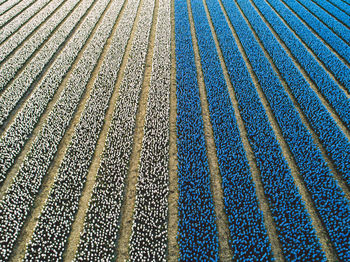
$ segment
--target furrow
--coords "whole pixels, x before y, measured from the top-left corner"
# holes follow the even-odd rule
[[[0,30],[0,35],[1,35],[0,39],[0,43],[1,43],[8,37],[15,33],[18,29],[24,25],[33,17],[39,12],[44,9],[51,3],[55,3],[57,1],[45,0],[41,0],[37,1],[31,6],[24,11],[13,20]]]
[[[10,9],[0,16],[0,29],[4,27],[5,26],[19,15],[25,10],[35,3],[36,0],[30,0],[26,1],[21,1],[14,6]]]
[[[110,64],[116,50],[121,51],[114,45],[121,35],[128,34],[128,30],[132,25],[132,21],[128,21],[130,27],[123,27],[126,17],[130,19],[137,10],[130,9],[135,3],[129,2],[123,14],[123,19],[120,21],[118,34],[114,36],[112,44],[100,70],[93,87],[90,97],[86,103],[79,122],[74,131],[74,134],[68,147],[64,158],[60,166],[48,198],[36,225],[33,236],[27,248],[25,260],[36,260],[37,257],[44,254],[51,260],[61,260],[66,242],[75,216],[86,177],[95,149],[96,143],[103,124],[103,120],[113,90],[113,79],[116,74],[115,69],[119,66],[115,64]],[[120,10],[122,2],[115,2],[110,9],[112,13],[105,16],[108,19],[116,19],[115,10]],[[65,207],[60,209],[55,208],[55,205]],[[69,204],[62,206],[62,201]],[[40,240],[46,239],[45,244]],[[102,32],[100,37],[106,35]],[[114,22],[110,24],[110,30]],[[110,82],[112,85],[106,85]],[[109,24],[109,22],[101,25]]]
[[[79,13],[81,17],[85,13],[78,9],[83,9],[84,12],[88,7],[84,6],[84,0],[71,0],[66,2],[63,8],[61,9],[53,16],[27,41],[22,43],[19,47],[16,52],[9,56],[6,51],[0,54],[3,61],[0,68],[0,97],[4,94],[3,90],[7,87],[7,89],[12,86],[19,76],[21,76],[26,69],[28,70],[28,65],[33,64],[39,55],[38,54],[42,53],[49,47],[48,43],[55,41],[59,41],[58,37],[65,38],[65,34],[69,34],[70,29],[67,33],[64,29],[67,25],[67,20],[70,24],[79,22]],[[60,41],[57,44],[52,46],[52,53],[60,46]],[[71,21],[73,18],[78,19],[78,21]],[[72,25],[65,30],[72,28]]]
[[[179,246],[177,241],[178,227],[178,202],[179,198],[178,179],[178,172],[177,168],[178,164],[177,153],[177,143],[176,120],[177,110],[176,79],[176,69],[175,36],[175,23],[174,0],[170,0],[170,14],[171,34],[170,38],[171,52],[171,72],[170,93],[169,97],[170,101],[169,120],[169,164],[168,168],[169,176],[169,183],[168,206],[168,216],[167,255],[167,261],[171,262],[175,262],[179,260]]]
[[[203,120],[196,65],[194,53],[187,5],[185,1],[179,0],[175,0],[175,18],[176,62],[177,98],[177,146],[178,150],[177,154],[178,158],[178,187],[179,191],[178,212],[178,232],[179,256],[179,261],[199,261],[218,260],[218,254],[219,242],[217,230],[215,212],[212,192],[210,186],[210,172],[207,154]]]
[[[85,31],[81,34],[79,32],[69,41],[65,43],[65,47],[50,68],[42,80],[36,87],[33,93],[25,102],[12,120],[0,139],[0,154],[1,158],[0,173],[0,182],[2,183],[6,176],[7,172],[15,162],[15,159],[22,149],[38,121],[45,109],[48,103],[52,98],[66,72],[68,71],[80,49],[81,49],[89,35],[84,35]],[[93,27],[89,27],[90,33]],[[36,102],[40,98],[40,103]],[[87,5],[90,3],[84,3]],[[76,37],[82,37],[80,39]]]
[[[350,185],[349,168],[350,162],[350,147],[349,143],[350,139],[349,132],[332,108],[320,93],[318,87],[327,88],[323,81],[317,87],[313,82],[291,53],[298,54],[298,52],[302,52],[302,48],[285,27],[279,18],[272,10],[270,6],[258,1],[253,1],[255,10],[259,10],[261,17],[269,29],[268,34],[274,33],[271,39],[277,39],[279,43],[274,45],[279,49],[273,50],[270,53],[275,61],[281,59],[279,63],[279,68],[287,68],[280,71],[285,80],[289,81],[289,85],[293,92],[294,96],[298,101],[320,139],[323,145],[334,162],[338,170],[341,174],[348,185]],[[301,53],[300,60],[305,64],[311,64],[308,59],[307,53]],[[278,50],[281,55],[273,54]],[[330,95],[335,89],[329,89]],[[344,115],[346,115],[346,110],[343,111]],[[341,100],[339,98],[338,106]],[[270,46],[266,44],[266,47]]]
[[[60,141],[69,122],[75,110],[89,77],[89,70],[92,70],[93,64],[92,64],[94,57],[98,56],[101,48],[103,47],[103,43],[109,35],[113,23],[111,23],[110,28],[104,28],[105,25],[101,28],[94,41],[89,46],[89,51],[83,60],[84,63],[75,72],[63,94],[49,116],[47,121],[34,143],[13,183],[7,191],[6,194],[0,204],[2,208],[0,216],[1,221],[8,221],[6,225],[4,223],[1,229],[2,235],[1,243],[5,245],[8,253],[4,253],[7,257],[11,251],[10,249],[21,228],[40,189],[42,180],[46,173],[52,159],[57,151],[57,146]],[[84,30],[79,30],[80,37],[84,40],[84,33],[88,37],[91,32],[91,28],[95,25],[99,17],[106,6],[106,3],[100,1],[96,5],[92,14],[87,18],[87,24],[84,23]],[[8,217],[11,213],[16,212],[16,208],[22,209],[21,216],[14,221]],[[17,190],[23,191],[25,187],[29,195],[20,195]],[[12,199],[16,199],[18,205],[14,206]],[[114,10],[118,10],[117,6]]]

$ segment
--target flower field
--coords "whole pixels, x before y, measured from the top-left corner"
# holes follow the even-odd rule
[[[0,0],[0,261],[350,261],[350,0],[345,0],[16,0]]]

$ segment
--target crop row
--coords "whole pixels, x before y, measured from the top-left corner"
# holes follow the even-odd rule
[[[325,162],[322,157],[321,153],[313,142],[311,135],[302,123],[294,106],[274,72],[268,61],[249,28],[245,25],[241,40],[245,48],[247,55],[258,78],[260,84],[272,109],[283,134],[299,169],[300,174],[304,181],[306,187],[309,192],[317,210],[330,236],[332,241],[336,247],[340,258],[346,260],[346,254],[350,251],[346,243],[350,236],[350,230],[346,225],[350,223],[350,210],[349,201],[345,198],[344,194],[337,184]],[[274,38],[272,34],[249,2],[242,0],[237,1],[263,43],[270,52],[274,52],[276,56],[281,56],[285,55],[278,43]],[[244,24],[243,18],[240,24]]]
[[[4,14],[5,12],[9,10],[15,5],[22,0],[0,0],[0,16]]]
[[[5,39],[12,34],[23,25],[31,18],[34,16],[43,9],[51,2],[51,3],[55,3],[57,1],[43,0],[39,0],[41,1],[36,1],[33,5],[28,8],[9,23],[0,30],[0,35],[1,35],[0,39],[0,43]]]
[[[175,0],[175,27],[176,61],[177,101],[177,137],[178,159],[178,187],[179,191],[178,210],[179,219],[178,232],[178,241],[181,261],[190,261],[194,260],[203,261],[218,261],[218,239],[213,200],[210,185],[210,171],[207,156],[204,132],[204,125],[202,117],[200,96],[199,91],[190,26],[186,1],[182,0]]]
[[[49,115],[48,118],[33,144],[12,184],[7,191],[3,199],[0,203],[1,238],[1,254],[2,258],[7,258],[11,252],[12,247],[28,214],[39,191],[42,181],[46,174],[50,164],[57,151],[58,145],[64,134],[68,125],[72,118],[82,95],[91,73],[103,46],[107,39],[114,21],[107,17],[104,24],[97,31],[72,74],[65,89]],[[81,46],[75,50],[76,43],[79,42],[83,45],[90,34],[92,29],[96,24],[107,3],[99,1],[95,6],[91,13],[82,24],[81,30],[79,30],[76,36],[67,44],[67,48],[62,52],[61,57],[56,61],[61,62],[62,70],[68,70],[64,62],[73,60],[69,57],[72,53],[76,56]],[[47,104],[47,98],[51,85],[50,81],[60,81],[66,72],[60,71],[61,67],[58,64],[55,71],[51,71],[45,85],[40,87],[42,94],[36,97],[37,103],[28,104],[30,110],[24,110],[21,116],[23,120],[16,123],[24,123],[24,129],[27,123],[33,130],[33,124],[29,118],[35,116],[36,105]],[[121,3],[114,8],[116,13],[110,12],[109,14],[117,16]],[[16,128],[12,131],[16,135]],[[42,104],[40,99],[44,100]],[[24,113],[33,113],[28,115]]]
[[[350,94],[350,69],[337,58],[336,55],[327,48],[316,35],[315,35],[296,17],[278,1],[270,1],[270,4],[279,11],[279,14],[285,21],[305,43],[316,55],[334,75],[347,90]],[[295,36],[288,30],[288,34],[294,39],[290,42],[297,42],[300,47],[292,50],[293,54],[299,59],[305,69],[315,82],[320,86],[320,78],[324,79],[331,88],[337,90],[337,96],[341,98],[345,96],[336,84],[331,79],[325,71],[312,56],[306,50],[298,40],[294,40]],[[298,58],[299,53],[306,53],[307,55],[303,60],[307,59],[312,64],[302,63],[303,59]],[[297,52],[300,48],[303,51]]]
[[[192,1],[192,9],[201,61],[209,108],[218,158],[224,196],[225,209],[228,219],[231,238],[231,247],[234,251],[233,260],[271,260],[272,256],[271,249],[263,219],[263,215],[259,207],[254,185],[237,124],[235,117],[234,111],[216,49],[215,44],[206,15],[205,9],[202,1]]]
[[[345,13],[349,15],[350,11],[350,2],[346,3],[346,1],[338,0],[327,0],[336,7],[343,11]]]
[[[345,25],[348,27],[350,27],[350,19],[349,15],[340,10],[333,5],[327,1],[314,0],[314,2],[318,4],[318,5],[340,21]]]
[[[94,261],[99,259],[110,260],[114,255],[119,232],[119,226],[121,215],[122,204],[124,199],[125,183],[126,178],[129,171],[129,162],[132,151],[138,106],[143,81],[143,77],[152,21],[155,4],[153,0],[144,1],[140,12],[139,23],[135,32],[135,38],[132,42],[132,46],[129,57],[127,62],[123,79],[120,85],[119,95],[108,133],[96,181],[85,220],[77,255],[76,261]]]
[[[114,89],[123,54],[120,50],[125,48],[127,42],[130,34],[137,11],[138,1],[129,1],[125,9],[123,16],[119,24],[111,46],[96,80],[79,122],[75,129],[74,134],[60,167],[53,186],[46,203],[37,223],[32,240],[27,250],[27,257],[29,260],[38,256],[42,253],[49,255],[53,250],[60,254],[64,251],[60,243],[65,243],[75,216],[79,206],[79,200],[86,180],[86,176],[93,157],[99,135],[102,129],[107,108]],[[135,60],[129,63],[138,68],[144,63],[142,56],[144,52],[144,58],[147,51],[148,35],[152,20],[152,4],[147,2],[141,8],[140,23],[136,33],[138,37],[135,40],[132,51],[131,57],[138,60],[138,67]],[[129,75],[127,79],[135,79],[135,71]],[[139,79],[142,83],[142,67]],[[45,244],[41,239],[48,239],[49,241]],[[129,109],[127,104],[122,104]],[[131,90],[133,85],[128,86]],[[127,121],[128,117],[122,118]],[[138,41],[142,41],[140,46]],[[42,252],[37,252],[39,248]],[[134,101],[128,104],[132,105]],[[117,160],[113,157],[113,161]]]
[[[4,89],[12,79],[16,76],[16,80],[21,77],[25,77],[23,72],[18,76],[15,75],[23,66],[27,61],[35,55],[29,65],[35,66],[38,68],[34,71],[37,71],[45,66],[39,66],[42,59],[49,60],[51,53],[46,52],[46,57],[39,57],[44,55],[47,48],[53,53],[58,49],[61,44],[73,29],[75,24],[77,24],[88,8],[90,6],[83,3],[79,6],[79,8],[72,13],[71,12],[75,7],[78,0],[76,0],[65,5],[53,16],[29,39],[7,60],[2,65],[0,71],[0,91]],[[5,49],[1,57],[3,61],[10,53],[10,50]],[[26,73],[26,78],[30,77],[35,79],[36,74]],[[27,80],[26,82],[32,83],[32,81]],[[39,53],[35,53],[38,49]],[[6,88],[9,89],[10,85]],[[16,83],[12,83],[12,86]]]
[[[16,17],[16,15],[20,14],[24,9],[31,5],[36,1],[34,0],[29,0],[27,1],[21,1],[17,4],[2,15],[0,17],[0,28],[4,26],[7,23]]]
[[[168,169],[169,155],[169,132],[170,124],[169,120],[170,106],[170,95],[171,49],[170,41],[171,37],[171,31],[170,0],[160,0],[159,6],[152,64],[152,71],[144,130],[144,136],[142,144],[138,181],[136,187],[136,196],[132,229],[132,233],[130,241],[130,261],[166,261],[167,255],[167,242],[168,230],[167,221],[168,215],[169,173]]]
[[[40,117],[59,86],[62,80],[74,61],[79,51],[80,51],[93,28],[94,24],[90,23],[91,18],[87,18],[86,20],[89,26],[85,26],[84,30],[78,31],[67,43],[67,44],[50,68],[42,80],[25,103],[22,109],[18,113],[12,123],[2,136],[0,140],[0,184],[6,178],[6,174],[13,164],[17,156],[21,151],[26,141],[29,137]],[[91,4],[93,0],[88,0],[87,4]],[[38,102],[38,97],[41,102]],[[67,4],[71,3],[69,0]],[[91,13],[90,16],[94,17]]]
[[[49,41],[44,45],[30,62],[26,65],[24,69],[4,91],[1,95],[0,100],[0,125],[2,125],[9,115],[10,113],[16,106],[20,100],[29,90],[33,85],[47,65],[53,60],[55,59],[55,56],[70,38],[74,33],[83,17],[88,14],[87,9],[93,6],[91,1],[87,1],[86,4],[75,10],[75,12],[70,16],[67,19]],[[5,74],[8,73],[14,69],[13,64],[17,57],[11,57],[11,63],[3,67]],[[15,69],[19,70],[21,65],[17,65]],[[7,70],[9,65],[11,70]],[[17,70],[13,70],[13,72]]]
[[[231,80],[234,87],[242,117],[246,127],[248,138],[254,152],[257,165],[261,173],[261,177],[266,197],[269,203],[270,209],[274,219],[279,239],[282,246],[282,252],[287,260],[291,260],[301,258],[312,260],[316,259],[320,261],[325,259],[309,217],[290,171],[271,127],[267,116],[240,52],[237,46],[218,2],[214,1],[208,1],[208,6],[219,41]],[[246,35],[246,26],[241,15],[235,7],[233,2],[229,1],[223,1],[228,16],[244,48],[250,47]],[[258,69],[264,72],[267,69]]]
[[[299,0],[298,2],[302,4],[306,9],[320,20],[323,22],[339,36],[345,41],[349,44],[350,42],[350,32],[349,28],[348,28],[331,15],[321,8],[316,4],[311,1]]]
[[[350,47],[342,40],[336,35],[326,26],[297,2],[294,0],[288,0],[274,1],[267,0],[282,16],[281,12],[287,12],[289,16],[296,17],[288,10],[284,10],[287,6],[292,10],[311,28],[330,46],[342,57],[350,64]]]
[[[1,64],[9,54],[13,53],[14,50],[19,47],[22,42],[29,38],[30,34],[32,34],[34,30],[37,30],[48,18],[50,16],[63,5],[63,0],[59,0],[57,1],[51,1],[42,9],[36,14],[30,18],[29,22],[24,23],[17,27],[17,25],[10,25],[10,24],[6,27],[0,30],[0,47],[2,50],[0,57]]]
[[[5,88],[6,84],[14,77],[16,73],[28,59],[32,57],[35,51],[40,48],[47,38],[48,39],[54,31],[70,13],[79,1],[75,1],[64,5],[48,20],[25,42],[13,54],[14,58],[7,59],[18,45],[35,29],[34,25],[38,25],[38,21],[42,23],[42,13],[40,13],[31,20],[31,22],[25,25],[9,39],[1,45],[2,51],[0,54],[0,59],[2,64],[0,72],[10,74],[8,76],[1,78],[1,90]],[[4,39],[10,35],[11,35],[11,29],[8,35],[6,31],[0,30],[2,39]],[[5,70],[6,67],[10,68],[16,65],[16,63],[20,64],[13,69]]]
[[[350,146],[349,142],[330,115],[315,93],[312,90],[307,82],[288,56],[279,44],[275,44],[276,48],[278,47],[281,55],[274,53],[278,51],[270,49],[268,51],[273,58],[283,77],[287,82],[293,93],[316,133],[319,137],[325,149],[332,159],[337,169],[341,174],[348,185],[350,185]],[[307,71],[315,82],[317,86],[324,96],[333,102],[334,107],[338,108],[337,112],[341,112],[343,116],[349,118],[348,112],[350,112],[348,99],[344,98],[344,94],[342,94],[335,84],[319,66],[312,56],[308,53],[306,49],[295,37],[288,29],[270,7],[266,3],[254,0],[255,4],[268,22],[287,46],[291,52]],[[272,36],[271,43],[276,41]],[[269,44],[265,44],[267,49]]]

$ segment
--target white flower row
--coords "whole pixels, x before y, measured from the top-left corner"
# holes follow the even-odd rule
[[[140,168],[139,177],[136,188],[136,196],[135,209],[132,228],[132,234],[130,242],[130,261],[166,261],[167,235],[167,223],[168,203],[167,199],[169,191],[168,183],[169,179],[168,165],[169,155],[169,131],[170,97],[171,47],[170,43],[171,35],[170,7],[171,1],[167,0],[160,0],[153,60],[152,69],[152,75],[149,94],[140,163]]]
[[[69,17],[70,11],[74,8],[75,4],[78,0],[74,1],[71,1],[62,8],[55,14],[29,39],[0,67],[0,91],[5,88],[12,79],[16,77],[15,81],[19,82],[21,77],[25,79],[24,83],[20,83],[20,85],[25,86],[23,85],[29,86],[38,74],[60,45],[69,34],[69,33],[84,14],[89,7],[82,3]],[[23,72],[18,76],[15,75],[23,66],[27,60],[31,58],[36,50],[40,49],[33,59],[26,67],[25,70],[30,72]],[[67,20],[62,24],[61,24],[67,16],[68,16]],[[8,89],[15,84],[13,82],[12,85],[7,87]],[[9,52],[5,50],[4,55]],[[34,70],[35,74],[30,71]],[[19,90],[23,90],[22,86]],[[56,33],[53,31],[57,29]],[[27,79],[29,75],[30,79]]]
[[[29,0],[27,1],[22,1],[17,4],[14,6],[9,10],[7,12],[0,16],[0,27],[1,27],[5,24],[11,19],[12,19],[22,11],[35,1],[36,0]]]
[[[48,4],[39,10],[38,8],[36,13],[31,12],[29,15],[27,12],[25,19],[16,19],[12,21],[7,25],[3,28],[0,29],[0,39],[1,47],[0,47],[2,51],[0,55],[0,61],[4,61],[2,60],[10,54],[8,50],[13,51],[15,47],[19,46],[26,38],[46,20],[48,16],[52,14],[61,4],[63,0],[52,1],[44,0],[43,3]],[[4,48],[5,44],[9,47]],[[2,53],[6,50],[5,54]]]
[[[5,260],[9,257],[14,243],[33,204],[35,198],[39,191],[42,181],[57,150],[58,145],[62,138],[68,125],[71,120],[78,105],[92,71],[95,66],[110,33],[116,18],[121,8],[122,3],[117,3],[112,5],[106,14],[79,62],[77,67],[72,73],[65,89],[56,103],[47,120],[33,144],[22,165],[13,183],[8,190],[4,198],[0,203],[0,258]],[[92,11],[83,23],[74,38],[68,44],[66,48],[58,59],[63,63],[68,59],[69,63],[63,66],[67,71],[72,60],[69,56],[71,51],[75,56],[90,34],[108,3],[108,0],[97,2]],[[45,87],[49,88],[51,79],[60,82],[66,71],[61,72],[58,63],[55,67],[57,74],[56,76],[54,70],[49,73],[51,77],[47,79]],[[82,44],[75,51],[76,43]],[[41,104],[39,100],[37,104]]]
[[[154,0],[146,0],[142,5],[139,22],[135,34],[135,38],[132,43],[132,48],[129,55],[120,89],[115,111],[113,115],[111,125],[107,135],[105,146],[92,195],[86,217],[85,216],[84,226],[75,260],[76,261],[109,261],[113,258],[119,231],[119,224],[124,193],[125,179],[127,175],[129,166],[129,160],[131,155],[136,118],[139,100],[144,76],[145,62],[147,52],[154,7]]]
[[[22,0],[0,0],[0,17],[3,14],[19,2]]]
[[[133,1],[129,1],[125,9],[112,44],[102,65],[101,69],[95,82],[90,96],[86,104],[79,122],[75,129],[72,139],[68,147],[64,158],[61,164],[48,198],[36,225],[32,239],[27,248],[26,261],[36,260],[45,253],[47,260],[60,260],[78,207],[79,201],[99,136],[103,126],[106,111],[116,83],[118,72],[127,43],[137,11],[138,1]],[[107,17],[116,18],[116,15],[106,15]]]
[[[50,0],[39,0],[32,5],[28,8],[26,9],[14,19],[4,26],[0,31],[0,44],[2,41],[2,39],[4,39],[12,34],[30,19],[43,9],[49,2],[50,4]],[[51,4],[55,3],[57,1],[51,1]]]
[[[65,75],[74,61],[79,51],[83,46],[86,40],[93,29],[95,19],[94,21],[89,21],[93,18],[97,19],[94,15],[90,13],[91,18],[85,20],[82,24],[80,28],[70,40],[67,45],[62,51],[46,74],[41,82],[35,89],[18,114],[12,123],[0,139],[0,184],[5,178],[7,172],[14,162],[16,157],[21,151],[26,141],[30,135],[43,112],[56,91]],[[84,5],[88,6],[94,1],[92,0],[86,0]],[[86,22],[89,26],[85,28],[83,27]],[[3,107],[0,104],[0,109]]]

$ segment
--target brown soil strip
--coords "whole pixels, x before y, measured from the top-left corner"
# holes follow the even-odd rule
[[[133,217],[136,195],[136,187],[139,171],[140,157],[143,137],[144,135],[144,127],[149,88],[152,70],[152,62],[156,28],[156,24],[158,13],[158,1],[156,1],[153,12],[152,24],[150,32],[148,48],[145,65],[144,76],[136,118],[134,136],[131,157],[130,155],[129,169],[128,174],[125,180],[124,201],[121,211],[121,218],[117,248],[116,253],[116,261],[128,261],[129,257],[129,241],[131,236]],[[141,7],[145,4],[143,0],[141,0],[130,38],[131,40],[136,32],[137,26],[140,16]],[[129,41],[128,46],[129,52],[124,54],[123,63],[124,68],[125,68],[129,55],[132,43],[132,41]],[[123,77],[120,77],[117,84],[120,85]]]
[[[327,166],[329,167],[337,182],[340,187],[349,201],[350,201],[350,192],[344,180],[335,167],[334,163],[328,155],[321,142],[320,141],[318,136],[313,129],[307,118],[303,112],[299,104],[296,100],[291,90],[288,85],[283,78],[274,63],[272,59],[267,52],[260,40],[256,37],[266,56],[269,60],[271,65],[276,73],[286,92],[291,100],[300,117],[302,122],[306,127],[312,136],[313,141],[320,150],[323,158],[326,162]],[[252,1],[250,1],[255,9],[261,17],[272,33],[276,36],[276,32],[272,29],[263,16]],[[255,32],[254,33],[255,36]]]
[[[220,261],[230,261],[234,255],[229,245],[230,235],[228,221],[223,200],[222,182],[219,167],[216,150],[208,103],[201,63],[200,56],[193,17],[191,7],[190,0],[187,0],[188,11],[195,59],[200,97],[201,101],[202,114],[204,126],[204,130],[207,152],[207,154],[210,172],[211,188],[215,209],[217,229],[218,229],[219,247],[219,257]]]
[[[262,210],[264,218],[264,222],[271,245],[272,252],[274,257],[276,261],[285,261],[283,256],[281,243],[280,243],[277,232],[276,227],[271,211],[269,207],[268,201],[265,195],[260,172],[259,168],[258,168],[254,153],[248,139],[248,135],[241,114],[239,110],[238,102],[235,93],[234,88],[231,82],[221,49],[220,49],[218,40],[215,33],[214,33],[213,33],[221,64],[230,95],[231,100],[233,105],[238,126],[241,136],[242,141],[246,154],[251,172],[253,181],[255,185],[256,193],[258,198],[259,204],[259,208]],[[222,4],[220,0],[220,5],[223,12],[242,56],[247,65],[248,61],[243,48],[234,29]],[[247,66],[247,67],[251,75],[253,72],[251,67]],[[210,19],[210,24],[214,31],[211,20]],[[206,5],[207,14],[209,12]]]
[[[84,20],[91,10],[96,3],[95,1],[87,10],[73,29],[68,35],[65,40],[58,48],[55,53],[44,67],[41,72],[36,78],[28,89],[20,99],[0,128],[0,135],[2,135],[6,130],[12,124],[18,113],[24,106],[27,100],[28,100],[35,89],[42,81],[48,70],[54,62],[57,56],[59,56],[62,51],[71,38]],[[80,0],[80,1],[67,15],[55,29],[51,34],[38,48],[23,65],[13,78],[7,85],[9,86],[15,81],[16,77],[22,73],[26,67],[32,60],[40,50],[51,38],[60,27],[69,17],[80,5],[84,0]],[[6,88],[6,87],[0,92],[0,97]],[[21,46],[25,44],[25,42],[22,42]]]
[[[318,33],[305,22],[302,17],[301,17],[292,9],[282,0],[281,1],[281,3],[283,3],[287,9],[291,12],[316,36],[324,45],[336,55],[338,59],[342,61],[343,63],[349,67],[350,67],[350,65],[345,59],[341,57],[341,55],[336,52],[338,51],[336,51],[318,35]],[[272,8],[281,19],[282,20],[285,22],[285,21],[274,8],[275,7],[272,7],[268,0],[264,1]]]
[[[169,207],[168,212],[168,258],[167,258],[169,262],[175,262],[179,261],[179,246],[177,241],[178,223],[178,198],[179,200],[178,181],[177,166],[178,162],[177,155],[177,133],[176,129],[177,109],[176,82],[176,65],[175,42],[175,27],[174,0],[171,0],[171,61],[172,65],[171,70],[170,102],[170,130],[169,153],[169,188],[168,203]]]
[[[269,120],[271,126],[276,136],[278,142],[282,150],[283,155],[287,162],[294,180],[294,182],[304,202],[306,208],[310,216],[313,227],[315,228],[316,234],[320,241],[323,251],[324,251],[328,261],[338,261],[337,257],[327,233],[323,226],[313,202],[311,197],[300,175],[298,167],[288,145],[283,137],[281,129],[275,117],[267,99],[258,81],[258,79],[254,72],[251,75],[260,99],[264,107]],[[250,28],[250,29],[259,43],[259,39],[252,27],[239,6],[237,5],[239,11]],[[263,49],[265,56],[270,60],[270,64],[273,64],[272,60],[269,56],[265,49]],[[249,67],[251,66],[246,57],[247,61],[246,62]]]
[[[40,191],[34,203],[31,214],[28,217],[19,236],[13,251],[12,261],[18,261],[23,259],[25,254],[25,249],[27,244],[31,238],[37,221],[48,197],[61,163],[63,161],[66,151],[74,133],[76,125],[79,123],[81,115],[85,107],[85,105],[90,96],[93,86],[101,66],[111,42],[109,37],[107,42],[97,64],[92,73],[92,76],[87,85],[84,93],[73,119],[69,125],[65,134],[58,147],[56,155],[50,166],[46,176],[44,177]],[[71,69],[70,69],[60,87],[60,89],[64,89],[71,74],[76,67],[77,64],[89,43],[93,37],[98,27],[99,26],[106,11],[109,8],[111,1],[106,8],[92,32],[83,48],[79,53]],[[35,129],[37,135],[45,123],[45,121],[54,104],[52,101],[51,109],[45,112],[45,117]],[[36,135],[31,138],[31,143],[27,143],[28,151]],[[57,96],[56,101],[58,100],[59,96]],[[14,176],[18,170],[12,175]],[[23,159],[25,157],[26,153],[22,158]],[[18,168],[19,170],[19,163]]]
[[[311,79],[308,74],[299,63],[292,54],[290,50],[286,45],[271,27],[270,25],[263,16],[261,16],[263,20],[280,44],[284,49],[288,55],[288,56],[292,58],[294,64],[297,68],[300,71],[307,82],[317,96],[330,114],[331,116],[348,140],[350,141],[350,132],[332,107],[319,91],[317,86]],[[283,20],[282,17],[281,18],[277,12],[276,14]],[[273,7],[267,2],[270,6],[273,10]],[[255,5],[253,3],[253,6],[257,9]]]

